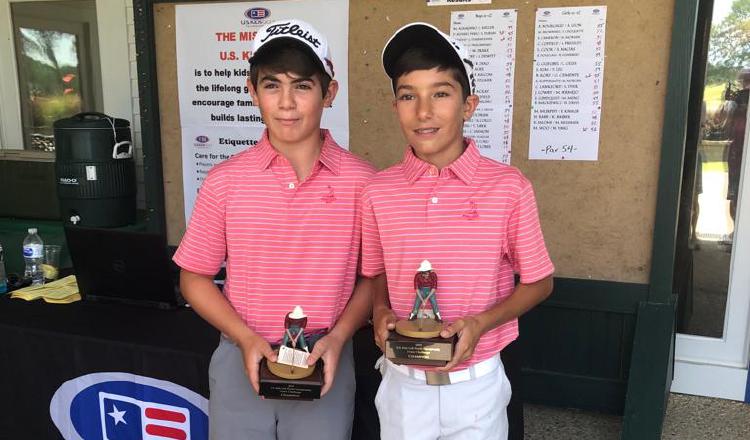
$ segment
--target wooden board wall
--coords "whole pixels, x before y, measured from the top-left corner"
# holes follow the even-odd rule
[[[565,277],[643,283],[648,282],[667,74],[674,0],[602,0],[598,1],[564,0],[495,0],[489,5],[430,7],[421,0],[350,0],[349,70],[350,149],[382,169],[400,160],[405,144],[392,111],[390,83],[381,68],[380,55],[384,43],[397,28],[411,21],[427,21],[448,32],[451,11],[516,8],[518,12],[512,151],[512,164],[522,170],[535,185],[545,237],[559,276]],[[595,162],[567,161],[528,161],[528,149],[535,10],[541,7],[608,5],[599,160]],[[174,3],[154,5],[164,180],[169,243],[177,244],[185,229],[182,189],[179,112],[176,76],[174,15]]]

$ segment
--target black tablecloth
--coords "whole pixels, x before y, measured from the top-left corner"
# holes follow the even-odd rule
[[[211,354],[218,341],[218,332],[189,309],[160,310],[124,305],[81,302],[63,305],[47,304],[41,301],[29,302],[0,296],[0,430],[0,438],[12,440],[35,439],[57,439],[62,438],[51,421],[49,407],[52,396],[62,383],[85,374],[103,372],[126,372],[173,382],[208,397],[208,383],[207,372]]]
[[[32,302],[0,296],[0,440],[61,439],[50,417],[49,407],[52,396],[62,383],[85,374],[103,372],[125,372],[167,381],[180,385],[208,398],[208,367],[211,355],[218,342],[218,332],[190,309],[160,310],[126,305],[84,302],[62,305],[47,304],[40,300]],[[354,338],[354,347],[357,388],[352,439],[367,440],[379,439],[379,423],[373,402],[381,376],[373,367],[381,352],[374,346],[371,326],[358,331]],[[523,423],[522,408],[515,392],[509,411],[511,426],[511,439],[523,438]],[[511,350],[515,344],[511,345],[503,357],[509,377],[515,388],[520,369]]]
[[[47,304],[40,300],[32,302],[0,296],[0,439],[17,440],[32,439],[36,440],[61,438],[50,417],[50,400],[62,383],[85,374],[103,372],[125,372],[167,381],[183,386],[208,398],[208,366],[211,355],[218,342],[218,332],[190,309],[160,310],[126,305],[83,302],[61,305]],[[379,373],[372,368],[379,353],[373,342],[371,328],[365,328],[355,335],[356,366],[358,385],[354,425],[352,438],[364,440],[380,438],[377,414],[372,402],[379,383]]]

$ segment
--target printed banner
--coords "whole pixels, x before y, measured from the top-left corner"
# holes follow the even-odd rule
[[[104,440],[133,439],[153,440],[167,438],[201,440],[208,439],[208,399],[188,389],[170,382],[124,372],[103,372],[89,374],[72,379],[62,384],[52,397],[50,404],[50,416],[64,440],[81,440],[100,439]]]
[[[339,90],[332,108],[325,109],[321,126],[330,129],[335,140],[344,147],[348,147],[349,134],[348,115],[348,0],[309,0],[301,1],[285,0],[245,3],[180,4],[175,6],[176,44],[179,104],[182,133],[182,151],[185,218],[187,223],[192,212],[196,195],[205,176],[212,166],[257,143],[263,133],[264,125],[258,108],[252,106],[246,82],[249,72],[248,61],[256,32],[263,26],[274,21],[294,18],[308,22],[325,35],[331,47],[335,78],[339,83]]]

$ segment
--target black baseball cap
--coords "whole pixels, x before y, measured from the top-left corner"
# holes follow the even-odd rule
[[[413,46],[422,46],[436,49],[444,53],[449,60],[464,73],[468,81],[471,95],[475,93],[475,82],[473,74],[473,63],[468,56],[468,52],[465,47],[432,25],[424,22],[415,22],[406,25],[396,31],[387,42],[382,53],[382,64],[387,75],[393,79],[395,63],[404,52]]]

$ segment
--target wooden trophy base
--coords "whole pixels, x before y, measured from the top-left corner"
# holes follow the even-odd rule
[[[457,340],[456,336],[447,339],[439,336],[440,332],[443,328],[443,324],[432,319],[423,319],[420,330],[419,320],[401,320],[396,323],[396,330],[389,332],[389,336],[386,342],[386,358],[397,364],[406,364],[430,366],[445,366],[453,356],[453,348]]]
[[[294,380],[303,379],[313,374],[316,368],[316,365],[310,366],[308,368],[304,368],[268,361],[267,366],[271,373],[281,378]]]
[[[272,399],[295,400],[302,400],[311,401],[315,399],[319,399],[323,383],[323,378],[322,374],[323,368],[320,360],[314,365],[307,368],[294,367],[294,371],[290,372],[292,367],[288,365],[269,362],[264,358],[261,362],[260,371],[260,395],[266,398]]]
[[[423,339],[439,337],[440,332],[444,329],[444,324],[431,318],[426,319],[402,320],[396,322],[395,330],[398,334],[412,338]]]

